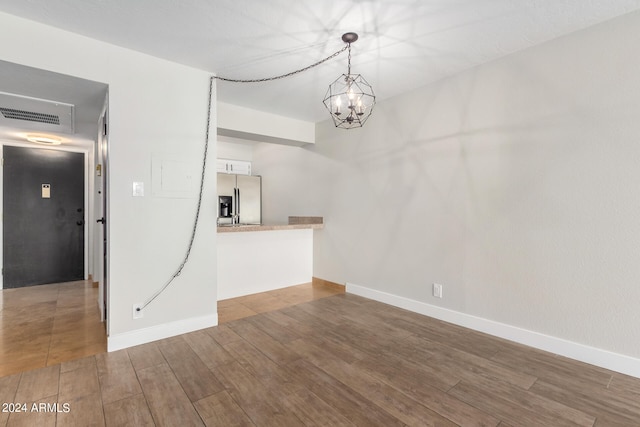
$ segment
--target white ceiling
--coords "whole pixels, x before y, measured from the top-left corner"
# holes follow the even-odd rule
[[[341,34],[352,31],[361,37],[352,47],[352,71],[363,75],[373,87],[379,99],[387,98],[416,88],[483,63],[639,9],[639,0],[295,0],[0,0],[0,11],[29,19],[231,78],[262,78],[286,73],[318,61],[342,48]],[[269,83],[238,84],[218,82],[218,100],[309,121],[323,121],[327,116],[322,103],[328,84],[346,71],[347,57],[344,53],[318,67],[296,76]]]

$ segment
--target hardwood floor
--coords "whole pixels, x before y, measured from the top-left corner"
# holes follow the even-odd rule
[[[640,426],[640,380],[567,359],[349,294],[338,294],[232,320],[218,326],[116,352],[100,354],[0,378],[0,402],[59,403],[59,412],[0,413],[0,425],[115,425],[302,426],[311,425],[404,426]],[[228,301],[250,306],[256,301]]]
[[[100,320],[100,316],[97,304],[97,291],[89,280],[64,283],[0,290],[0,376],[57,364],[61,362],[95,354],[106,351],[106,336],[104,324]]]
[[[101,353],[106,351],[106,336],[104,323],[100,322],[100,316],[97,304],[97,290],[90,281],[78,281],[73,282],[0,290],[0,377]],[[221,323],[263,312],[344,292],[344,289],[337,289],[326,286],[313,286],[311,283],[219,302],[219,322]]]
[[[220,324],[269,311],[274,311],[286,307],[322,298],[333,295],[344,293],[344,287],[337,287],[314,278],[314,283],[309,283],[261,293],[218,301],[218,323]]]

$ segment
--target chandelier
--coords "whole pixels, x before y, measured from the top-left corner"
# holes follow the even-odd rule
[[[330,84],[323,101],[325,106],[329,112],[336,127],[347,129],[358,127],[362,127],[371,114],[375,103],[375,95],[371,86],[360,74],[351,74],[351,43],[357,41],[358,37],[357,33],[350,32],[343,34],[342,39],[347,44],[348,52],[348,65],[347,74],[343,74]]]
[[[347,74],[343,74],[330,85],[326,93],[323,103],[330,113],[336,127],[347,129],[358,127],[362,127],[371,114],[375,101],[375,95],[371,86],[360,74],[351,74],[351,44],[358,39],[358,34],[349,32],[342,35],[342,39],[347,45],[335,53],[308,66],[277,76],[252,79],[237,79],[218,76],[212,76],[217,80],[236,83],[261,83],[290,77],[316,67],[348,50],[348,65]]]

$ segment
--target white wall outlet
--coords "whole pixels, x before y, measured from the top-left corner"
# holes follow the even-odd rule
[[[134,304],[133,307],[132,311],[133,319],[138,319],[143,318],[143,315],[142,304]]]
[[[443,296],[443,287],[441,284],[433,283],[433,296],[437,298],[442,298]]]

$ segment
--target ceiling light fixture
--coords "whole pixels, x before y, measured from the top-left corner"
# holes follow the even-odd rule
[[[214,76],[217,80],[236,83],[258,83],[276,80],[291,76],[311,69],[337,56],[348,49],[348,73],[341,76],[330,85],[323,101],[324,105],[329,111],[336,127],[348,129],[358,127],[362,127],[370,115],[375,104],[375,95],[371,86],[360,74],[351,74],[351,44],[358,39],[358,34],[351,32],[343,34],[342,39],[346,44],[343,48],[329,56],[306,67],[278,76],[255,79],[236,79]]]
[[[59,145],[62,143],[62,139],[57,137],[44,135],[27,135],[27,141],[40,144],[51,145]]]
[[[371,86],[360,74],[351,74],[351,44],[358,40],[358,36],[356,33],[351,32],[343,34],[342,39],[347,44],[348,52],[348,65],[347,74],[343,74],[331,84],[330,84],[323,101],[325,106],[330,113],[336,127],[348,129],[358,127],[362,127],[371,114],[375,103],[375,95]]]

